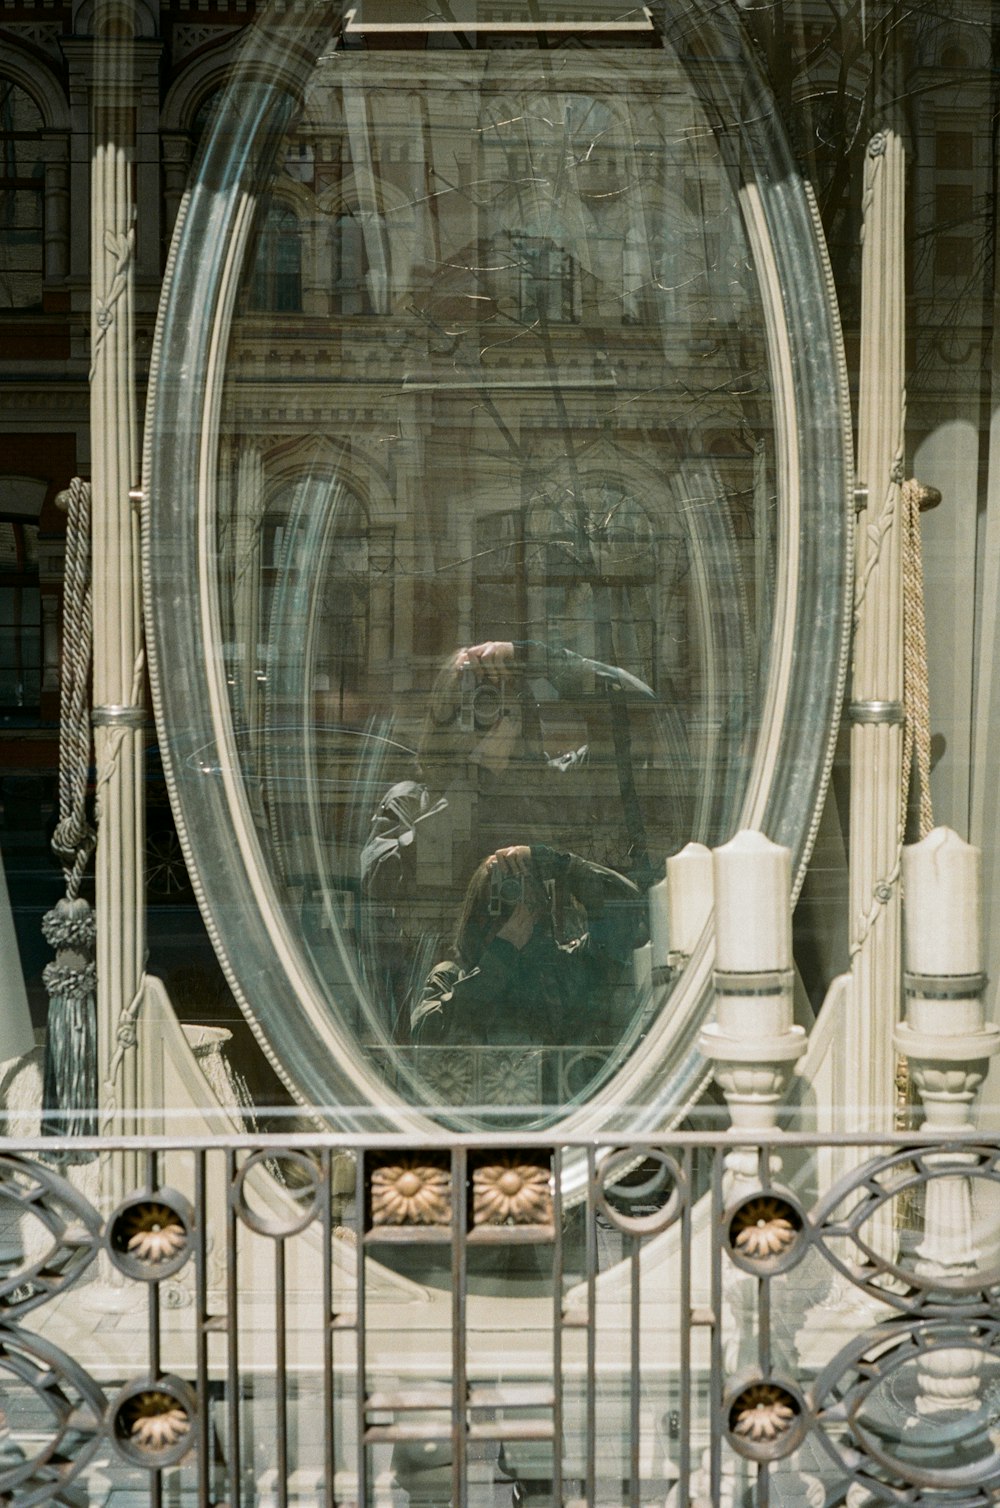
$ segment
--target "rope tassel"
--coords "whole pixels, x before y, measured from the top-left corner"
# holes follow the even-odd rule
[[[43,1094],[45,1134],[90,1136],[97,1133],[96,969],[94,959],[96,928],[93,910],[84,898],[62,898],[42,921],[44,939],[56,950],[56,958],[43,970],[43,981],[49,996],[48,1023]]]
[[[57,956],[43,971],[43,981],[49,995],[43,1091],[43,1133],[55,1135],[93,1135],[97,1134],[96,927],[93,909],[78,891],[97,838],[86,816],[86,796],[91,744],[87,690],[91,656],[92,622],[89,571],[89,519],[90,485],[75,477],[66,495],[68,511],[63,634],[63,667],[60,708],[60,818],[51,844],[63,866],[67,893],[42,920],[43,935]],[[80,1154],[65,1160],[90,1162],[92,1154]]]

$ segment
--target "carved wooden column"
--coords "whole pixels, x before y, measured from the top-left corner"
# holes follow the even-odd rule
[[[129,495],[137,476],[136,402],[133,363],[133,276],[135,240],[133,170],[135,120],[132,73],[132,8],[101,0],[95,15],[96,46],[91,115],[91,388],[94,644],[93,687],[99,828],[96,855],[98,1062],[101,1130],[109,1134],[132,1129],[137,1093],[136,1035],[145,949],[144,901],[143,656],[140,612],[138,520]],[[113,1205],[137,1183],[135,1160],[115,1158],[108,1168],[102,1194]]]
[[[905,405],[904,370],[904,152],[898,135],[884,130],[870,140],[866,162],[862,272],[861,362],[858,450],[858,514],[853,687],[850,707],[852,780],[850,826],[850,945],[852,982],[845,1025],[844,1061],[851,1065],[851,1114],[854,1127],[890,1125],[895,1093],[892,1036],[901,995],[901,933],[900,888],[902,744],[902,562],[900,517]]]

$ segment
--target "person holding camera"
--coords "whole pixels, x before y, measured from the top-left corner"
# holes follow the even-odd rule
[[[526,775],[543,773],[552,798],[563,776],[592,764],[590,742],[554,755],[545,751],[539,700],[576,699],[588,682],[603,685],[618,697],[655,702],[653,690],[626,671],[589,660],[567,649],[553,650],[535,642],[490,641],[456,651],[435,682],[416,758],[416,778],[397,782],[384,794],[376,810],[360,857],[363,893],[379,898],[396,899],[414,891],[416,850],[434,833],[444,831],[450,791],[466,782],[468,769],[480,770],[479,801],[505,803],[504,824],[508,829],[538,828],[538,805],[522,814],[516,809]],[[607,707],[599,697],[596,705],[600,722],[607,722]],[[627,781],[632,773],[621,760],[620,776]],[[594,711],[593,699],[575,705]]]
[[[454,956],[434,966],[411,1016],[411,1038],[416,1045],[514,1045],[557,1046],[581,1042],[593,1045],[614,1041],[617,1031],[609,996],[616,987],[630,982],[632,953],[646,938],[645,908],[638,887],[617,872],[574,855],[539,845],[514,845],[494,852],[478,867],[468,886],[456,933]],[[558,933],[576,933],[562,940]]]
[[[360,854],[359,944],[372,999],[394,1041],[407,1043],[430,966],[444,949],[438,918],[453,915],[471,875],[502,839],[516,848],[548,842],[562,849],[578,849],[645,886],[653,876],[647,850],[666,851],[666,840],[658,830],[665,801],[641,809],[633,771],[660,742],[657,720],[666,713],[649,686],[626,671],[538,641],[491,640],[455,651],[441,669],[429,694],[411,777],[390,785],[374,808]],[[634,752],[627,735],[641,711],[642,736]],[[647,834],[650,816],[658,828]]]

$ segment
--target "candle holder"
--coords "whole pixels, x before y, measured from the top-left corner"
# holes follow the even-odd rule
[[[772,1132],[796,1061],[807,1049],[806,1031],[792,1021],[792,996],[793,970],[784,970],[746,974],[716,970],[714,977],[717,999],[716,1021],[705,1026],[699,1037],[699,1051],[712,1062],[713,1075],[726,1100],[733,1132]],[[725,1160],[730,1196],[759,1182],[757,1150],[750,1145],[730,1151]],[[770,1173],[780,1173],[780,1158],[771,1157]]]
[[[743,832],[713,853],[716,910],[717,959],[725,966],[715,969],[716,1017],[699,1035],[699,1050],[712,1062],[714,1077],[726,1100],[733,1132],[772,1132],[795,1062],[808,1049],[805,1031],[793,1023],[790,923],[790,853],[757,832]],[[750,1145],[732,1150],[725,1160],[730,1196],[758,1185],[759,1172],[756,1148]],[[780,1159],[773,1157],[770,1172],[780,1172]]]
[[[925,1130],[949,1136],[973,1133],[972,1107],[992,1058],[1000,1049],[1000,1028],[985,1021],[979,886],[980,854],[949,829],[940,828],[903,852],[906,909],[904,993],[905,1018],[894,1031],[894,1046],[908,1061],[910,1076],[923,1105]],[[929,1178],[924,1189],[923,1232],[912,1254],[915,1271],[924,1278],[940,1278],[944,1287],[979,1271],[971,1177],[961,1169],[976,1166],[976,1153],[945,1150],[924,1155],[928,1168],[955,1168],[955,1173]],[[952,1346],[921,1368],[913,1429],[922,1417],[940,1412],[973,1412],[979,1407],[979,1354]]]

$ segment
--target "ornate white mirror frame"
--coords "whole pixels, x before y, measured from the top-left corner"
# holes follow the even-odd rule
[[[327,1124],[346,1129],[408,1129],[417,1139],[440,1123],[387,1088],[332,1011],[300,940],[297,914],[279,891],[262,849],[241,772],[227,688],[216,561],[217,469],[222,391],[234,304],[259,199],[273,165],[261,156],[274,147],[332,30],[318,7],[291,8],[261,22],[232,82],[175,230],[156,337],[146,422],[144,562],[151,674],[158,734],[182,843],[206,922],[236,997],[267,1056],[297,1099]],[[778,559],[773,636],[761,729],[737,826],[758,828],[791,849],[798,888],[808,859],[825,790],[843,695],[849,622],[852,479],[847,390],[836,309],[818,221],[736,22],[692,0],[678,14],[673,6],[657,24],[688,68],[691,84],[738,137],[743,165],[739,202],[764,307],[778,459]],[[607,1083],[561,1121],[569,1132],[657,1129],[676,1121],[706,1075],[695,1041],[711,1002],[712,935],[709,927],[642,1043]],[[344,982],[356,966],[341,942]],[[212,778],[197,773],[208,749]]]

